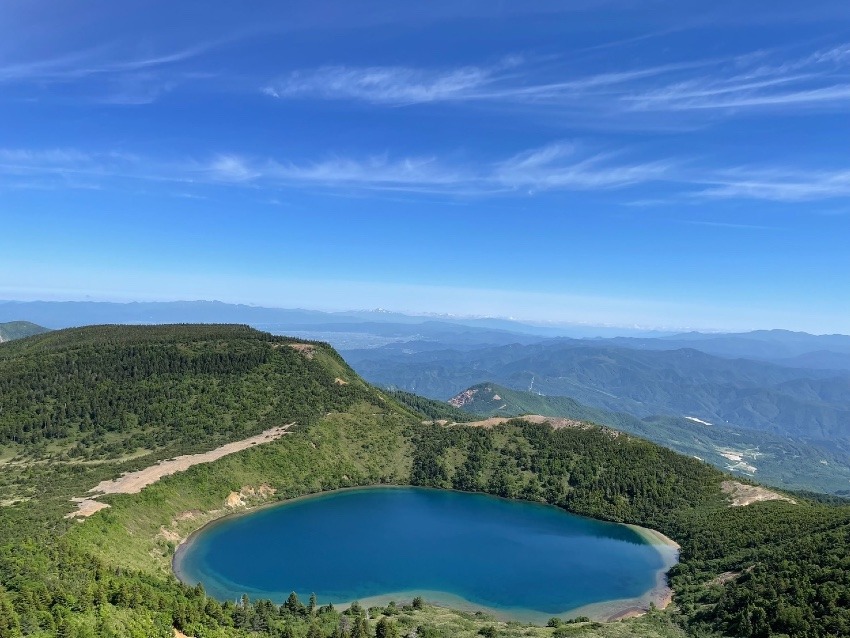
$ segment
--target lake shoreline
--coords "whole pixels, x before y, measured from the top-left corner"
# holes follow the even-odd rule
[[[334,605],[344,608],[355,602],[365,606],[384,606],[392,600],[398,603],[411,600],[416,596],[422,596],[429,605],[468,613],[480,611],[504,622],[519,621],[537,625],[544,624],[552,615],[563,619],[586,616],[595,621],[614,622],[643,615],[653,606],[658,609],[663,609],[672,602],[672,593],[667,580],[669,569],[678,562],[679,545],[673,540],[656,530],[631,524],[614,523],[628,528],[647,544],[653,546],[661,555],[664,565],[656,574],[656,585],[639,597],[601,601],[547,615],[525,608],[494,608],[469,601],[450,592],[434,591],[400,591],[361,598],[357,601],[334,602]],[[311,493],[284,500],[263,503],[228,512],[207,522],[178,543],[171,560],[172,572],[180,582],[189,586],[195,585],[181,568],[182,560],[194,544],[199,535],[213,526],[265,509],[292,504],[301,501],[330,497],[344,492],[363,491],[378,489],[404,489],[414,487],[418,489],[476,494],[514,502],[522,499],[512,499],[479,492],[466,492],[436,488],[425,488],[407,485],[379,485],[353,486]],[[549,504],[532,501],[521,501],[559,510],[577,517],[600,522],[611,522],[580,515]],[[246,594],[263,597],[259,592],[247,590]]]

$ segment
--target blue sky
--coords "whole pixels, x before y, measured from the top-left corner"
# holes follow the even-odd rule
[[[250,2],[112,2],[51,3],[34,1],[4,5],[0,24],[0,299],[213,299],[273,306],[328,309],[383,308],[624,326],[713,329],[785,328],[850,334],[850,12],[845,1],[717,3],[643,1],[507,2]]]

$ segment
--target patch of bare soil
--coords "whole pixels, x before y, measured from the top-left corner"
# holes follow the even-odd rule
[[[473,401],[474,401],[474,396],[477,392],[477,389],[468,389],[457,395],[449,400],[448,403],[454,407],[459,408]]]
[[[707,585],[722,585],[728,582],[735,580],[739,575],[740,577],[740,572],[728,571],[720,574],[714,578],[708,581]]]
[[[71,499],[78,504],[78,510],[67,515],[67,517],[79,516],[86,517],[109,505],[92,500],[106,494],[131,494],[140,492],[143,488],[156,482],[165,476],[184,471],[197,464],[208,463],[259,444],[271,442],[283,436],[295,423],[272,428],[252,437],[223,445],[213,450],[203,453],[179,456],[173,459],[165,460],[145,469],[125,474],[116,479],[103,481],[89,491],[92,496]]]
[[[311,344],[297,343],[291,343],[293,344],[288,344],[291,348],[299,352],[309,359],[313,358],[315,351],[315,346]]]
[[[795,504],[797,502],[789,497],[760,486],[754,486],[748,485],[734,481],[727,480],[721,484],[722,490],[730,497],[730,507],[745,506],[758,502],[773,500],[780,500]]]
[[[336,385],[342,385],[340,386],[348,385],[348,381],[345,380],[341,378],[337,377],[334,381]]]
[[[226,499],[224,505],[228,508],[235,508],[240,507],[260,501],[264,501],[270,498],[276,494],[276,490],[267,484],[263,484],[256,488],[249,486],[243,486],[239,492],[231,492]]]
[[[78,508],[77,511],[65,515],[65,519],[76,516],[83,517],[88,517],[100,510],[109,507],[109,505],[89,498],[76,497],[71,500],[76,503]]]
[[[519,417],[492,417],[483,420],[463,423],[464,426],[491,428],[513,419],[518,419],[535,424],[548,423],[555,429],[559,429],[571,427],[590,427],[585,423],[571,419],[561,418],[547,417],[539,415],[527,415]]]

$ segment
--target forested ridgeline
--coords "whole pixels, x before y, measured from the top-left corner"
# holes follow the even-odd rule
[[[204,446],[253,434],[271,426],[292,422],[303,422],[328,411],[342,409],[373,394],[329,347],[270,335],[242,326],[209,325],[197,326],[170,325],[166,326],[98,326],[52,332],[0,346],[0,444],[20,444],[30,456],[44,456],[52,451],[71,459],[107,458],[175,445],[177,449],[192,448],[200,441]]]
[[[0,467],[12,485],[29,488],[29,500],[0,510],[0,638],[27,636],[172,636],[175,628],[198,638],[231,636],[337,638],[400,634],[431,638],[462,636],[642,636],[649,638],[720,635],[758,638],[783,635],[807,637],[850,636],[850,508],[798,499],[798,504],[768,502],[731,509],[719,488],[724,474],[699,461],[606,428],[587,426],[559,429],[516,421],[491,429],[420,424],[438,414],[414,413],[416,401],[391,398],[363,384],[332,350],[320,344],[302,344],[239,327],[211,326],[148,328],[105,327],[53,333],[0,347],[0,375],[16,393],[12,402],[4,392],[2,420],[13,407],[18,415],[57,414],[58,395],[71,406],[97,406],[96,431],[111,408],[116,415],[141,385],[155,406],[161,393],[210,404],[206,418],[183,430],[196,407],[179,405],[161,421],[120,422],[103,434],[105,440],[172,427],[166,441],[190,440],[196,446],[214,447],[222,431],[226,437],[297,419],[305,425],[289,436],[159,480],[138,494],[103,497],[111,505],[80,524],[61,517],[73,508],[68,499],[142,461],[112,461],[115,451],[103,445],[98,464],[60,458],[53,446],[73,447],[90,434],[76,417],[55,421],[67,429],[53,438],[9,445],[25,449],[48,442],[47,458],[2,461]],[[282,606],[262,601],[218,602],[207,597],[201,588],[181,586],[167,570],[176,543],[208,521],[234,510],[224,506],[229,494],[264,485],[268,496],[249,505],[351,485],[408,484],[469,490],[547,502],[577,513],[656,528],[682,544],[681,563],[672,572],[676,606],[629,623],[587,624],[530,629],[451,612],[403,607],[348,614],[295,601]],[[33,386],[32,393],[13,383],[16,369]],[[203,384],[213,384],[217,391],[194,400]],[[183,388],[182,376],[198,385]],[[122,394],[108,407],[114,391]]]
[[[517,419],[495,429],[461,427],[441,428],[421,428],[414,437],[415,450],[411,480],[414,484],[472,491],[483,491],[503,497],[545,501],[573,512],[613,521],[655,526],[666,520],[671,512],[719,501],[722,475],[710,466],[648,442],[605,428],[595,426],[554,429],[545,424],[531,424]]]

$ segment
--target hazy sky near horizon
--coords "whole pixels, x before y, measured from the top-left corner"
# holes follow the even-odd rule
[[[790,329],[850,333],[850,10],[845,0],[809,3],[580,0],[573,2],[251,2],[67,2],[6,2],[0,20],[0,299],[210,300],[332,310],[374,308],[672,329]]]

